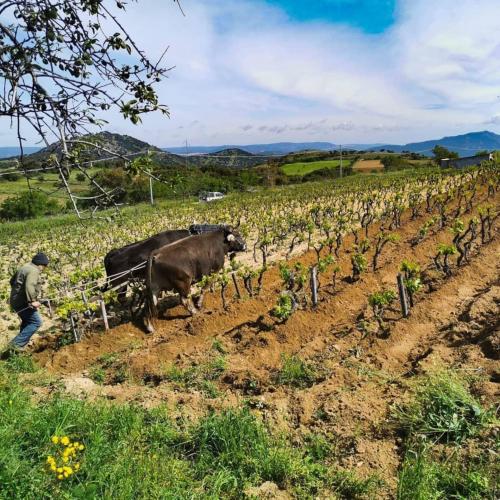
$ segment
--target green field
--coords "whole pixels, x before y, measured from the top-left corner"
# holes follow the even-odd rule
[[[340,164],[340,160],[323,160],[325,161],[307,162],[289,163],[282,166],[282,170],[286,175],[291,176],[302,176],[314,171],[327,168],[330,169],[338,168]],[[351,165],[351,160],[343,160],[343,167],[347,167]]]
[[[30,183],[32,188],[43,191],[47,193],[54,193],[50,195],[66,202],[67,198],[67,194],[64,188],[57,190],[60,184],[58,174],[51,172],[40,172],[40,174],[31,178]],[[15,181],[8,181],[0,176],[0,204],[4,199],[18,195],[29,190],[26,179],[23,177]],[[78,172],[71,172],[69,181],[69,185],[73,193],[78,194],[89,190],[89,181],[85,181],[81,182],[76,179]],[[88,169],[87,172],[90,175],[94,175],[98,169]]]

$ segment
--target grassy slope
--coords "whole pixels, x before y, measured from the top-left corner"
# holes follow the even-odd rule
[[[0,204],[4,199],[21,194],[28,191],[27,183],[25,178],[21,178],[16,181],[8,181],[0,179]],[[46,192],[52,192],[57,189],[55,184],[59,184],[58,174],[52,172],[42,173],[38,176],[33,177],[30,181],[33,188],[42,190]],[[76,180],[76,176],[78,172],[72,172],[69,180],[69,184],[72,190],[76,194],[88,191],[88,180],[81,182]],[[61,189],[53,194],[52,197],[66,201],[67,195],[65,190]],[[94,175],[98,169],[88,169],[87,172],[90,175]],[[43,180],[39,179],[43,176]]]
[[[286,175],[292,176],[301,175],[305,175],[316,170],[327,168],[337,168],[340,164],[340,160],[324,160],[326,161],[306,162],[290,163],[283,165],[282,170]],[[346,167],[351,164],[350,160],[343,160],[343,166]]]

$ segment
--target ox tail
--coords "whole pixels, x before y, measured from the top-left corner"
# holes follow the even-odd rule
[[[152,267],[155,259],[154,252],[151,252],[148,258],[146,269],[146,280],[145,303],[146,327],[149,332],[153,332],[154,330],[152,323],[153,318],[157,317],[157,310],[155,297],[153,292],[152,281]]]

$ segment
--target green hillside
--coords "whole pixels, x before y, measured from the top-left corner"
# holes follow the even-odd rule
[[[340,160],[336,159],[337,160],[329,160],[312,162],[308,162],[288,163],[282,166],[281,168],[284,173],[289,176],[302,176],[314,171],[327,168],[330,169],[338,168],[340,164]],[[347,167],[351,165],[351,160],[343,160],[343,167]]]

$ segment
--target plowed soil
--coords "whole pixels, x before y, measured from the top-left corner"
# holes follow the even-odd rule
[[[209,409],[248,403],[274,428],[291,432],[299,442],[309,432],[321,433],[335,441],[340,465],[355,470],[362,476],[375,473],[385,481],[385,497],[393,497],[400,458],[400,441],[391,423],[390,412],[392,404],[405,400],[412,377],[419,373],[450,366],[482,375],[475,389],[487,405],[498,396],[500,344],[499,312],[500,296],[500,239],[496,229],[491,241],[475,247],[470,262],[458,268],[454,265],[452,276],[447,278],[429,267],[439,242],[450,243],[452,237],[448,229],[437,231],[415,247],[409,244],[429,214],[410,221],[410,214],[404,214],[401,228],[395,230],[400,236],[399,242],[384,249],[376,272],[366,272],[355,284],[349,281],[351,239],[347,238],[338,263],[342,269],[335,289],[329,276],[321,275],[320,302],[315,309],[308,307],[295,312],[287,322],[279,323],[269,314],[282,288],[277,268],[271,268],[264,278],[264,288],[258,297],[231,298],[227,312],[223,310],[218,294],[207,294],[203,312],[191,319],[181,305],[170,308],[156,323],[157,333],[147,336],[140,324],[122,324],[105,333],[96,333],[78,343],[57,350],[42,340],[35,348],[37,361],[62,378],[68,392],[86,397],[138,402],[148,407],[165,403],[173,414],[195,419]],[[380,289],[396,289],[396,276],[403,258],[418,262],[425,271],[426,284],[419,294],[408,318],[403,318],[397,304],[386,313],[386,331],[378,331],[367,302],[369,294]],[[180,370],[202,366],[222,353],[227,366],[216,382],[218,394],[208,394],[200,388],[172,381],[167,375],[174,365]],[[283,363],[283,355],[297,355],[315,367],[316,379],[309,387],[296,388],[277,383],[277,375]],[[96,365],[106,372],[105,385],[97,385],[89,377]],[[299,260],[306,265],[315,262],[315,253],[305,253]],[[112,377],[119,371],[127,373],[124,381]],[[489,203],[500,202],[498,193]]]

